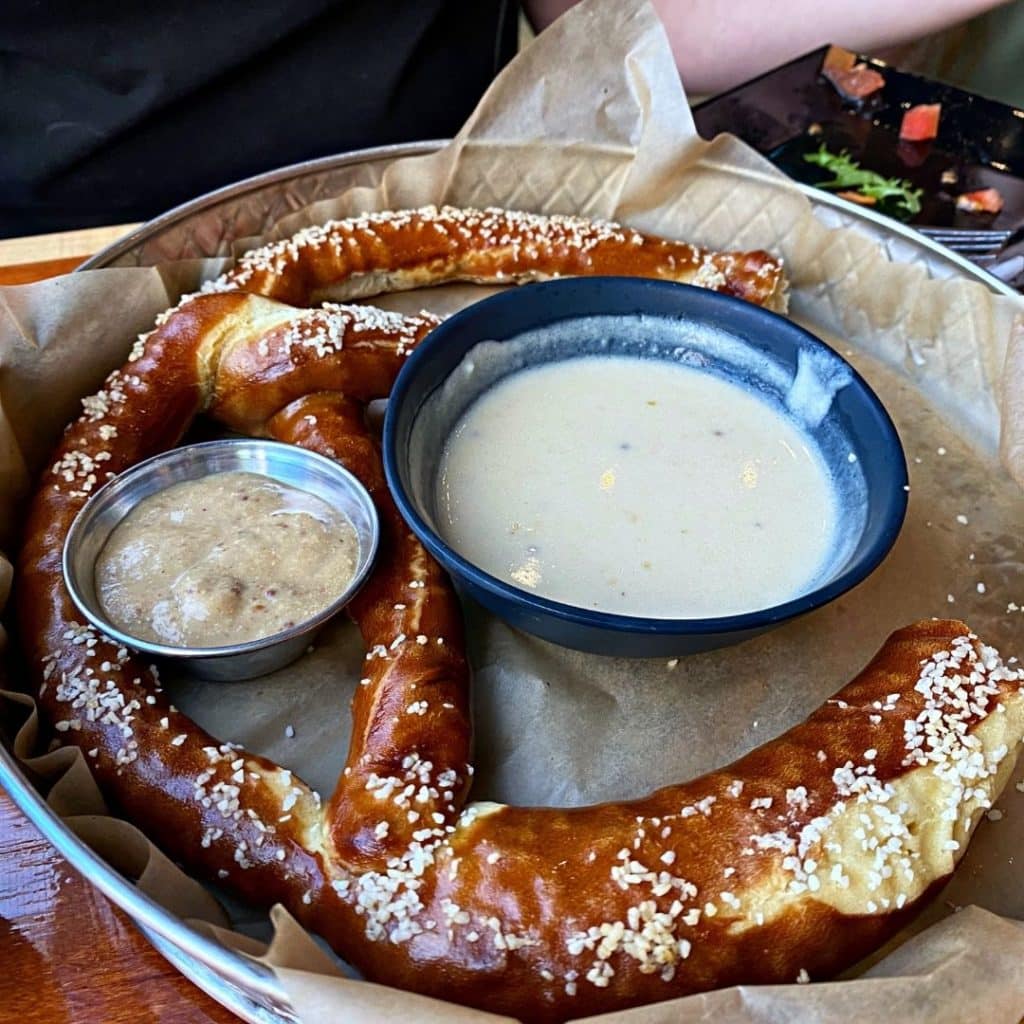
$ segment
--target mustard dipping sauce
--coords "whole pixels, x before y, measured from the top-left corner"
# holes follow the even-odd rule
[[[254,473],[223,472],[171,486],[142,500],[114,529],[100,553],[94,570],[97,597],[104,612],[119,629],[148,642],[198,648],[229,646],[257,640],[285,631],[324,610],[344,591],[356,573],[360,546],[354,527],[343,514],[313,494]]]

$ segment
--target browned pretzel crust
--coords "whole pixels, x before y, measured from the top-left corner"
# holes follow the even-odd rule
[[[425,207],[420,210],[378,213],[310,228],[244,256],[216,287],[239,288],[296,305],[404,290],[451,281],[474,281],[511,284],[574,275],[617,275],[650,277],[697,285],[736,296],[783,313],[788,299],[781,262],[765,252],[720,253],[641,233],[616,224],[568,216],[545,216],[516,211]]]
[[[376,443],[363,424],[363,402],[386,395],[405,354],[437,323],[353,306],[303,311],[229,287],[257,288],[306,300],[328,285],[332,273],[395,273],[383,252],[390,245],[418,284],[451,274],[437,265],[435,228],[413,213],[374,220],[375,242],[361,220],[315,233],[317,255],[337,261],[329,272],[305,263],[305,242],[284,243],[244,262],[205,295],[189,299],[148,336],[66,433],[31,507],[18,575],[18,607],[25,655],[38,674],[40,710],[61,740],[81,747],[107,796],[152,839],[193,871],[217,878],[254,904],[281,902],[371,979],[534,1020],[558,1020],[736,983],[783,982],[825,976],[856,960],[895,931],[925,895],[952,872],[976,823],[1009,777],[1024,727],[1024,680],[957,622],[926,622],[898,631],[859,677],[799,726],[723,770],[631,802],[561,810],[465,803],[471,781],[468,676],[457,602],[446,579],[401,521],[384,485]],[[365,669],[354,699],[352,739],[343,775],[327,803],[287,770],[209,735],[171,705],[154,667],[81,622],[63,587],[60,558],[64,535],[88,496],[110,476],[175,443],[204,409],[233,428],[288,441],[336,458],[364,480],[381,511],[383,542],[372,578],[349,609],[367,645]],[[582,259],[565,243],[564,272]]]

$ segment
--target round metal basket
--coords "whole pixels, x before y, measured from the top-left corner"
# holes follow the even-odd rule
[[[377,185],[385,168],[395,159],[430,154],[445,144],[442,140],[375,148],[305,162],[251,178],[192,200],[146,223],[83,263],[79,270],[118,266],[148,266],[171,260],[229,255],[234,239],[263,235],[280,217],[357,185]],[[149,898],[93,851],[52,812],[4,744],[0,742],[0,785],[37,828],[84,877],[127,913],[157,950],[185,976],[239,1017],[254,1024],[292,1022],[298,1019],[270,968],[204,936]],[[970,277],[1000,294],[1020,297],[1008,286],[960,256],[925,238],[913,229],[838,198],[806,186],[799,186],[813,205],[816,216],[830,227],[854,227],[880,244],[894,261],[921,264],[932,278]]]

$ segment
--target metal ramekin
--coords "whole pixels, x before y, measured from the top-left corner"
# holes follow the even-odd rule
[[[76,518],[67,535],[63,553],[63,574],[70,596],[83,615],[101,632],[137,651],[187,662],[190,672],[209,680],[227,681],[251,678],[277,670],[303,654],[317,630],[349,602],[370,571],[380,535],[376,509],[366,489],[351,473],[329,459],[288,444],[263,440],[227,439],[179,447],[138,464],[97,491]],[[228,471],[252,472],[314,494],[347,516],[357,532],[359,551],[356,572],[348,586],[323,611],[289,629],[264,638],[230,646],[199,648],[154,643],[129,635],[112,624],[102,610],[95,591],[94,568],[99,554],[116,525],[143,499],[174,484]]]

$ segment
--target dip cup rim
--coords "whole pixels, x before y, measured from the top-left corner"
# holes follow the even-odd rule
[[[822,607],[868,578],[886,558],[903,526],[908,503],[908,467],[899,434],[888,412],[869,384],[843,356],[823,340],[785,316],[733,296],[678,282],[647,278],[596,275],[525,284],[482,299],[448,317],[419,344],[402,367],[389,398],[383,433],[383,456],[386,480],[401,514],[431,554],[452,573],[502,601],[525,608],[535,614],[574,625],[623,634],[683,637],[738,633],[770,626]],[[739,613],[701,618],[632,616],[573,605],[537,595],[490,574],[460,554],[422,515],[416,500],[405,487],[400,466],[398,427],[399,413],[420,372],[464,321],[487,316],[487,312],[522,300],[524,295],[580,290],[584,295],[601,286],[624,287],[640,292],[677,292],[710,307],[718,305],[734,322],[755,324],[800,338],[803,343],[838,360],[850,373],[850,387],[857,391],[879,423],[878,438],[896,458],[884,516],[886,525],[867,550],[831,578],[804,593],[778,604]],[[539,317],[527,330],[543,329],[559,322],[601,316],[628,318],[646,316],[670,318],[671,314],[650,312],[639,305],[633,312],[608,313],[585,308],[544,319]],[[481,333],[477,342],[499,340]],[[415,432],[416,408],[409,432]]]
[[[223,438],[178,446],[136,463],[97,490],[76,515],[66,536],[62,552],[62,568],[64,584],[75,606],[97,630],[132,650],[156,656],[187,661],[206,659],[224,661],[288,643],[313,632],[345,608],[366,580],[373,566],[379,545],[380,525],[376,505],[365,486],[354,474],[333,460],[304,448],[279,441],[250,438]],[[282,453],[298,461],[306,460],[335,477],[354,493],[367,512],[371,529],[365,554],[361,543],[356,571],[344,590],[321,611],[287,629],[237,644],[209,647],[179,646],[145,640],[127,632],[113,624],[99,608],[88,601],[82,593],[72,564],[77,548],[99,510],[139,479],[168,463],[198,454],[202,457],[229,450]],[[216,472],[251,472],[302,490],[301,486],[284,481],[258,469],[236,467],[231,470],[218,470],[170,481],[167,486],[212,475]],[[337,506],[317,492],[319,498],[336,510]],[[130,505],[129,511],[139,504],[141,498]],[[143,498],[159,492],[163,487],[148,493]]]

